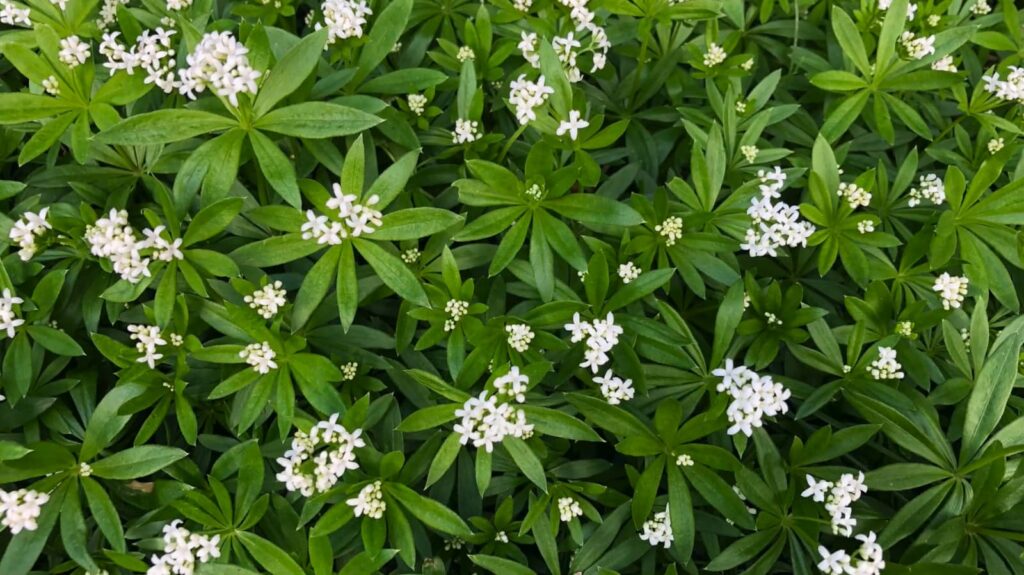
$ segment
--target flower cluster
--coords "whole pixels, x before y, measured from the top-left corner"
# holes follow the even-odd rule
[[[479,396],[469,398],[460,409],[456,410],[455,415],[462,420],[454,426],[454,431],[460,435],[460,443],[465,446],[471,442],[476,449],[482,447],[489,453],[493,451],[494,444],[499,443],[506,437],[526,438],[532,436],[534,425],[527,423],[525,412],[508,402],[499,403],[499,396],[512,394],[502,394],[499,387],[499,395],[488,395],[487,391],[481,392]],[[510,383],[506,389],[513,389]],[[516,377],[521,377],[516,369]],[[511,399],[518,400],[518,396]]]
[[[272,369],[277,369],[278,365],[274,360],[276,356],[276,352],[271,348],[268,342],[248,344],[238,355],[243,359],[251,366],[253,370],[260,374],[268,374]]]
[[[32,25],[30,18],[31,11],[27,8],[21,9],[8,0],[0,0],[0,23],[12,26],[20,26],[31,27]]]
[[[872,531],[866,535],[860,534],[854,537],[862,543],[856,553],[851,558],[843,549],[832,553],[825,546],[819,546],[818,550],[823,560],[816,565],[820,571],[828,575],[879,575],[886,566],[883,555],[883,548],[876,541],[876,533]]]
[[[326,203],[326,207],[336,211],[337,220],[333,220],[322,214],[318,214],[313,210],[306,210],[307,221],[300,228],[303,239],[316,239],[318,244],[339,245],[344,239],[374,233],[382,223],[382,213],[373,207],[381,200],[376,194],[372,195],[363,203],[358,202],[358,197],[354,194],[344,194],[339,183],[332,186],[333,196]]]
[[[411,111],[418,116],[420,116],[424,113],[427,102],[428,102],[427,97],[421,94],[409,94],[407,98],[407,103]]]
[[[229,32],[211,32],[204,35],[200,42],[186,59],[188,67],[181,71],[179,89],[182,94],[192,99],[208,88],[217,96],[226,98],[235,106],[239,105],[238,94],[256,95],[257,87],[256,81],[262,73],[252,68],[247,57],[249,50]]]
[[[470,143],[480,139],[482,135],[479,130],[479,122],[461,118],[457,118],[453,133],[453,143],[457,144]]]
[[[861,471],[858,476],[845,472],[836,483],[824,480],[816,480],[812,475],[805,475],[809,487],[801,493],[801,497],[810,498],[815,502],[824,503],[825,509],[830,515],[833,534],[849,537],[857,523],[856,519],[852,515],[852,504],[868,491],[864,481],[864,475]]]
[[[1004,148],[1005,144],[1005,139],[1000,137],[990,139],[987,143],[987,148],[990,154],[996,154]]]
[[[722,47],[715,43],[710,43],[707,53],[703,56],[703,65],[709,68],[717,66],[724,62],[728,56],[726,52]]]
[[[623,283],[627,284],[641,276],[642,270],[631,261],[625,263],[618,266],[617,274]]]
[[[37,522],[42,506],[48,502],[49,494],[30,490],[22,489],[11,491],[0,490],[0,525],[9,529],[13,535],[25,531],[35,531],[38,527]]]
[[[513,401],[517,403],[525,403],[525,394],[529,386],[529,377],[521,373],[518,366],[512,366],[508,373],[495,379],[493,383],[495,387],[497,395],[506,397],[509,401]]]
[[[625,401],[633,399],[635,392],[631,379],[624,379],[615,376],[612,370],[607,370],[604,376],[600,376],[594,377],[594,382],[599,384],[601,394],[610,405],[617,405]]]
[[[590,125],[588,121],[583,119],[580,111],[576,110],[569,110],[569,120],[561,121],[556,129],[556,136],[562,136],[568,133],[571,140],[575,141],[578,137],[579,131],[586,128]]]
[[[749,163],[754,163],[760,151],[756,146],[752,145],[744,145],[740,147],[741,154],[745,157],[743,158]]]
[[[871,233],[875,231],[875,224],[873,220],[868,219],[862,220],[857,223],[857,229],[860,234],[864,234]]]
[[[60,50],[58,54],[58,58],[60,62],[66,65],[69,69],[73,69],[80,65],[85,63],[90,54],[90,47],[88,43],[81,40],[78,36],[73,35],[60,40]]]
[[[897,354],[894,348],[882,346],[878,348],[879,357],[871,362],[869,370],[873,378],[877,380],[902,379],[905,375],[902,370],[902,366],[897,360]]]
[[[180,248],[182,244],[181,238],[170,241],[164,237],[165,226],[160,225],[153,229],[143,229],[144,240],[139,240],[135,231],[128,221],[128,213],[124,210],[111,209],[107,217],[97,219],[95,223],[86,228],[84,240],[90,245],[91,253],[95,256],[108,259],[111,263],[114,271],[120,275],[123,280],[134,284],[151,275],[149,268],[152,258],[167,262],[184,259],[184,255]]]
[[[570,522],[573,518],[583,516],[583,511],[578,501],[571,497],[560,497],[557,502],[561,522]]]
[[[662,223],[655,226],[655,231],[665,238],[665,246],[673,246],[682,237],[684,224],[683,219],[678,216],[671,216],[662,221]]]
[[[166,93],[171,93],[180,88],[180,84],[176,79],[174,70],[175,58],[175,51],[172,46],[171,38],[176,31],[156,28],[155,33],[145,29],[137,38],[135,44],[129,50],[117,40],[121,32],[104,33],[98,51],[108,59],[103,65],[112,73],[118,70],[123,70],[132,76],[138,68],[146,73],[145,83],[155,85]]]
[[[326,0],[320,5],[324,18],[324,24],[317,23],[314,29],[319,30],[325,26],[328,30],[328,45],[334,44],[337,40],[363,36],[364,27],[367,23],[367,16],[373,14],[366,0]]]
[[[579,366],[584,369],[590,369],[594,373],[598,373],[599,368],[607,363],[611,359],[607,355],[618,342],[620,336],[623,332],[622,327],[615,324],[613,315],[610,311],[604,320],[595,319],[591,322],[582,321],[578,312],[574,314],[572,323],[565,324],[564,328],[571,333],[571,340],[573,344],[586,339],[586,350],[584,356],[584,360]]]
[[[507,341],[508,345],[520,353],[526,352],[535,336],[535,334],[528,324],[511,324],[504,327],[507,333]]]
[[[469,307],[469,302],[455,299],[450,299],[445,306],[445,313],[449,315],[449,319],[445,319],[444,331],[448,332],[453,331],[462,318],[468,313]]]
[[[360,490],[356,497],[346,500],[346,504],[353,508],[353,512],[356,517],[365,516],[372,519],[382,519],[387,506],[383,498],[382,484],[379,480],[368,484]]]
[[[942,301],[943,308],[947,310],[960,308],[967,294],[969,282],[968,278],[964,276],[952,276],[947,272],[936,278],[932,289],[939,294]]]
[[[317,422],[307,434],[299,430],[292,439],[291,447],[276,462],[284,468],[275,477],[284,484],[289,491],[299,491],[302,495],[309,497],[316,493],[326,492],[339,482],[346,471],[358,469],[359,465],[356,460],[355,449],[366,446],[360,428],[350,432],[342,425],[338,423],[339,414],[332,414],[328,420]]]
[[[752,200],[747,212],[752,219],[751,227],[747,229],[743,243],[740,247],[745,250],[752,256],[759,257],[767,255],[775,257],[779,247],[789,247],[806,246],[808,239],[816,229],[814,225],[800,219],[799,207],[790,205],[782,201],[773,201],[780,198],[787,176],[778,166],[770,171],[759,170],[758,175],[761,181],[760,195]]]
[[[953,56],[948,55],[933,62],[931,66],[932,70],[945,72],[956,73],[958,70],[953,61]]]
[[[510,88],[509,101],[514,107],[517,120],[524,125],[529,122],[537,119],[536,109],[542,106],[555,91],[552,87],[545,85],[545,78],[542,74],[535,83],[527,80],[525,74],[521,74],[518,79],[511,81]]]
[[[914,60],[920,60],[930,55],[935,54],[935,35],[923,37],[918,37],[910,31],[907,31],[902,34],[900,41],[905,50],[910,58]]]
[[[219,547],[220,539],[219,535],[210,536],[193,533],[184,527],[181,520],[175,520],[163,528],[164,554],[151,557],[152,566],[147,570],[147,575],[194,575],[197,563],[201,564],[217,558],[221,555]]]
[[[1006,80],[1001,80],[999,72],[983,76],[984,86],[985,91],[993,94],[998,99],[1008,101],[1014,101],[1024,104],[1024,67],[1009,66]]]
[[[136,361],[139,363],[146,363],[151,369],[156,367],[156,362],[163,358],[163,354],[158,352],[158,348],[167,344],[159,327],[138,324],[128,325],[128,330],[130,334],[130,339],[136,342],[136,349],[141,355]]]
[[[750,437],[753,433],[753,428],[762,427],[764,417],[787,413],[788,407],[786,401],[791,395],[790,391],[781,384],[774,382],[771,376],[761,376],[742,365],[735,365],[731,359],[727,359],[724,367],[714,370],[711,374],[722,379],[716,388],[718,392],[726,392],[733,398],[726,412],[731,425],[726,432],[731,435],[741,432]]]
[[[642,526],[642,531],[640,534],[640,539],[648,542],[651,546],[656,547],[660,545],[667,549],[669,548],[674,540],[671,526],[668,505],[665,510],[661,512],[655,513],[652,519],[645,521]]]
[[[851,209],[855,209],[859,207],[867,207],[871,202],[872,194],[863,188],[854,183],[839,183],[838,196],[846,199],[848,204]]]
[[[261,316],[266,319],[270,319],[274,317],[287,302],[286,295],[287,291],[283,289],[281,281],[275,281],[255,290],[252,294],[244,296],[244,301]]]
[[[343,381],[349,381],[354,380],[358,373],[359,363],[357,362],[348,362],[340,366]]]
[[[694,459],[688,454],[679,454],[676,459],[676,465],[682,467],[686,467],[693,466],[695,463]]]
[[[940,205],[944,203],[946,198],[945,193],[945,189],[943,181],[934,173],[920,176],[918,187],[910,189],[910,198],[907,203],[911,207],[915,207],[921,203],[922,199],[926,199],[936,205]]]
[[[15,222],[9,233],[10,240],[20,246],[19,256],[22,261],[29,261],[39,249],[36,243],[37,237],[42,236],[49,229],[53,228],[47,220],[49,208],[45,207],[37,213],[26,212]]]

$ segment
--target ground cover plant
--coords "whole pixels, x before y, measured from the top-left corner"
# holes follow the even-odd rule
[[[1024,574],[1024,396],[1021,392],[1024,166],[1021,148],[1024,30],[1013,0],[26,0],[0,2],[0,574],[148,575],[571,574]]]

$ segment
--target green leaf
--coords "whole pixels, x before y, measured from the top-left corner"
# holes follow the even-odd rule
[[[373,240],[385,240],[398,241],[418,239],[436,234],[453,226],[461,220],[461,216],[444,209],[427,207],[405,209],[390,213],[383,216],[381,225],[372,235]]]
[[[614,311],[641,299],[649,295],[670,281],[676,270],[672,268],[654,270],[643,273],[638,277],[618,290],[605,304],[604,310],[608,312]]]
[[[269,572],[275,575],[304,575],[303,569],[284,551],[269,541],[257,535],[248,532],[240,531],[235,534],[247,551],[255,558],[257,562]]]
[[[547,492],[547,483],[544,469],[542,464],[533,451],[523,440],[513,437],[506,437],[502,442],[502,444],[511,456],[513,460],[527,478],[540,488],[542,491]]]
[[[42,325],[29,325],[27,330],[32,339],[48,350],[59,355],[66,356],[84,356],[85,352],[76,341],[64,332],[53,327]]]
[[[377,274],[383,283],[404,299],[421,306],[429,307],[430,303],[418,279],[400,259],[369,240],[355,239],[353,243],[358,251]]]
[[[443,71],[425,68],[409,68],[386,73],[371,79],[362,84],[359,89],[360,92],[387,95],[401,95],[421,92],[429,88],[442,83],[449,78]]]
[[[47,118],[72,108],[68,102],[49,97],[24,93],[2,93],[0,97],[0,125],[15,124]]]
[[[294,331],[302,328],[319,305],[323,300],[333,282],[342,246],[333,246],[319,258],[306,275],[295,298],[295,302],[292,311],[292,319],[291,324]]]
[[[242,208],[243,202],[242,198],[226,198],[201,209],[192,220],[183,238],[182,247],[187,247],[215,236],[230,225]]]
[[[832,27],[835,36],[843,50],[843,54],[850,59],[864,77],[869,77],[873,74],[864,43],[856,26],[848,14],[840,8],[833,6],[831,11]]]
[[[197,110],[183,109],[166,109],[132,116],[112,127],[97,134],[95,138],[99,143],[129,145],[143,145],[172,143],[216,131],[227,130],[238,126],[237,121],[217,114]]]
[[[631,207],[611,199],[594,194],[571,194],[561,198],[544,202],[544,206],[568,218],[590,224],[621,226],[633,226],[643,223],[643,217]]]
[[[299,210],[302,206],[301,196],[292,163],[276,144],[258,130],[251,130],[249,134],[250,141],[262,173],[276,193],[290,205]]]
[[[517,562],[507,559],[491,555],[475,554],[477,555],[469,555],[470,560],[475,564],[488,571],[497,575],[536,575],[535,571]]]
[[[97,477],[108,479],[125,480],[134,479],[152,474],[189,455],[184,451],[176,448],[153,445],[145,445],[127,449],[106,458],[99,460],[92,464],[93,472]]]
[[[256,128],[289,136],[318,139],[351,135],[368,129],[382,122],[381,118],[349,107],[323,102],[306,102],[270,111],[254,123]]]
[[[315,69],[326,44],[329,31],[325,28],[306,36],[296,44],[278,61],[262,83],[253,106],[253,112],[257,118],[270,110],[279,102],[296,90]]]
[[[392,0],[386,4],[384,9],[375,17],[373,26],[368,34],[367,43],[362,47],[357,64],[358,70],[354,79],[357,84],[369,75],[386,57],[397,43],[406,27],[413,5],[413,0]]]
[[[987,359],[978,375],[967,404],[963,427],[963,440],[961,444],[960,463],[965,463],[971,460],[991,433],[995,430],[1005,410],[1018,375],[1018,364],[1020,351],[1024,341],[1024,318],[1017,318],[1000,332]]]
[[[303,239],[299,233],[294,233],[281,236],[275,236],[260,241],[247,244],[233,251],[228,255],[240,266],[267,267],[283,264],[308,256],[324,248],[315,241]]]
[[[49,494],[49,501],[42,506],[35,530],[24,530],[10,538],[0,562],[0,573],[7,575],[27,575],[34,566],[44,547],[56,523],[61,511],[63,502],[70,485],[69,481],[62,484]]]
[[[471,534],[469,528],[457,514],[437,501],[421,495],[404,485],[397,483],[389,483],[385,485],[385,492],[393,497],[411,514],[427,526],[444,534],[460,537],[465,537]]]

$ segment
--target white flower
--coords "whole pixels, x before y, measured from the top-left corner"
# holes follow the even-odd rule
[[[586,339],[587,349],[584,354],[584,360],[579,367],[586,369],[591,369],[593,373],[598,373],[599,368],[608,362],[610,358],[607,355],[618,342],[619,335],[623,334],[623,329],[614,323],[614,316],[610,311],[604,320],[595,319],[592,323],[581,321],[578,312],[573,315],[573,323],[564,325],[564,328],[572,334],[572,343]]]
[[[1014,101],[1024,104],[1024,68],[1013,66],[1008,67],[1009,73],[1005,81],[1000,80],[1000,74],[998,73],[981,77],[985,83],[984,90],[993,94],[997,99],[1009,101]]]
[[[244,296],[244,301],[261,316],[266,319],[270,319],[274,317],[287,302],[286,291],[282,287],[282,281],[275,281],[255,290],[252,294]]]
[[[339,414],[332,414],[328,420],[321,421],[314,425],[308,433],[300,431],[292,438],[291,448],[276,462],[284,468],[276,476],[279,481],[283,482],[289,491],[297,491],[307,497],[330,490],[348,470],[359,469],[354,450],[365,446],[360,428],[350,432],[338,422]]]
[[[38,527],[37,520],[41,513],[41,507],[49,501],[49,495],[45,493],[23,489],[12,491],[0,490],[0,525],[10,529],[12,534],[17,534],[23,531],[35,531]]]
[[[753,428],[762,427],[764,416],[772,417],[789,412],[786,401],[792,393],[780,383],[774,382],[771,376],[761,376],[744,366],[736,366],[729,358],[723,368],[713,370],[712,375],[722,378],[716,388],[718,392],[726,392],[733,398],[725,413],[732,424],[726,431],[731,435],[741,432],[750,437],[753,433]]]
[[[968,291],[969,279],[964,276],[952,276],[946,271],[934,281],[933,290],[939,294],[941,298],[944,310],[956,309],[960,308]]]
[[[746,231],[744,242],[740,247],[753,257],[777,256],[777,249],[781,247],[791,247],[806,246],[809,238],[815,231],[815,226],[800,219],[799,208],[781,201],[773,202],[780,197],[787,177],[779,166],[770,171],[759,170],[758,175],[761,181],[760,196],[753,198],[747,212],[752,219],[752,224]]]
[[[421,253],[417,248],[411,248],[404,251],[400,256],[403,262],[407,264],[412,264],[419,260]]]
[[[820,571],[829,575],[843,575],[847,570],[850,565],[850,558],[844,550],[840,550],[833,553],[829,552],[824,546],[819,546],[818,550],[823,559],[817,566]]]
[[[449,319],[445,321],[444,330],[447,332],[453,331],[460,320],[468,313],[469,303],[461,300],[451,299],[445,304],[445,313],[449,314]]]
[[[635,265],[631,260],[618,266],[617,273],[623,283],[628,284],[640,276],[643,271]]]
[[[219,547],[220,535],[208,536],[193,533],[182,526],[182,521],[178,519],[163,527],[164,555],[154,555],[151,559],[152,567],[147,571],[147,575],[194,575],[197,563],[206,563],[221,556]]]
[[[136,349],[142,355],[136,361],[140,363],[146,363],[151,369],[155,368],[156,362],[163,358],[163,354],[158,352],[158,347],[166,345],[167,341],[163,338],[163,334],[158,326],[151,326],[136,324],[127,326],[130,334],[130,339],[136,341]]]
[[[461,62],[471,61],[475,59],[475,54],[473,49],[468,46],[461,46],[457,53],[457,59]]]
[[[90,477],[93,472],[92,468],[89,464],[85,462],[81,462],[79,465],[79,476],[84,477]]]
[[[184,10],[188,8],[192,5],[193,0],[167,0],[167,6],[168,10],[175,11],[179,11]]]
[[[187,58],[188,67],[180,72],[180,93],[191,99],[196,99],[198,94],[208,88],[217,96],[227,98],[233,106],[239,106],[238,95],[243,93],[253,95],[257,92],[257,82],[262,72],[252,69],[247,56],[249,50],[229,32],[212,32],[204,35],[201,41]]]
[[[544,104],[554,91],[552,87],[545,85],[545,76],[540,76],[536,82],[527,81],[525,73],[521,75],[510,83],[509,101],[515,108],[515,114],[519,123],[524,125],[533,120],[537,120],[536,109]]]
[[[665,242],[666,246],[672,246],[682,237],[684,224],[683,219],[678,216],[670,216],[661,223],[655,226],[655,231],[665,238]]]
[[[879,357],[871,363],[869,370],[873,378],[877,380],[898,379],[903,379],[902,365],[897,360],[897,354],[894,348],[882,346],[878,348]]]
[[[706,54],[704,55],[703,62],[705,67],[714,67],[725,61],[728,55],[722,47],[715,43],[711,43]]]
[[[119,32],[105,33],[98,51],[108,59],[103,65],[110,71],[123,70],[132,76],[138,68],[147,73],[144,82],[158,87],[169,94],[181,89],[181,83],[175,76],[176,53],[173,47],[172,37],[176,32],[172,29],[157,28],[153,31],[144,30],[138,37],[134,46],[129,50],[118,41]]]
[[[581,113],[577,110],[570,110],[568,121],[561,121],[556,131],[556,136],[562,136],[567,133],[569,134],[571,139],[575,141],[577,139],[579,130],[587,128],[590,125],[588,121],[581,119]]]
[[[529,377],[521,373],[518,366],[512,366],[508,373],[495,379],[493,383],[495,387],[497,395],[506,397],[511,401],[518,403],[525,403],[525,394],[528,389],[529,383]]]
[[[991,7],[986,0],[976,0],[971,6],[971,12],[976,15],[988,15],[991,11]]]
[[[540,55],[538,49],[538,38],[537,33],[522,31],[520,41],[517,46],[521,52],[523,57],[529,64],[535,68],[539,68],[540,64]]]
[[[60,40],[60,50],[58,54],[58,59],[64,64],[72,69],[84,63],[88,59],[90,52],[90,48],[89,44],[84,42],[77,36],[74,35]]]
[[[872,194],[854,183],[839,183],[838,195],[842,198],[845,197],[851,209],[855,209],[859,207],[868,207],[872,198]]]
[[[579,502],[571,497],[562,497],[558,499],[558,508],[561,522],[570,522],[573,518],[582,516],[583,512]]]
[[[421,94],[409,94],[406,100],[411,111],[418,116],[420,116],[424,113],[427,102],[427,97]]]
[[[735,103],[735,111],[740,114],[745,114],[747,107],[747,102],[740,100]]]
[[[819,481],[807,473],[806,478],[809,487],[801,493],[801,497],[810,497],[816,502],[825,502],[828,491],[832,488],[833,483],[823,480]]]
[[[901,35],[901,43],[911,59],[920,60],[930,55],[936,54],[934,45],[936,37],[934,35],[918,38],[912,32],[906,31]]]
[[[532,6],[533,0],[513,0],[513,4],[516,9],[520,11],[525,12],[529,11]]]
[[[858,232],[861,234],[871,233],[875,231],[874,221],[869,219],[870,220],[863,220],[858,222],[857,225]]]
[[[810,497],[817,502],[823,502],[826,510],[830,515],[833,533],[846,537],[850,536],[857,522],[852,515],[852,504],[858,500],[868,490],[864,483],[864,475],[861,471],[858,476],[848,473],[842,474],[837,482],[821,481],[816,480],[813,476],[807,475],[808,488],[800,495],[804,497]]]
[[[750,145],[743,145],[740,149],[741,153],[745,159],[749,163],[753,163],[756,159],[760,151],[756,146]]]
[[[509,539],[505,531],[498,531],[495,535],[495,541],[502,543],[508,543]]]
[[[936,205],[940,205],[944,203],[946,198],[944,184],[942,180],[934,173],[930,173],[919,178],[919,187],[910,190],[910,199],[907,204],[912,208],[918,205],[922,199],[927,199]]]
[[[953,58],[950,54],[936,61],[931,64],[932,70],[955,73],[958,71],[956,66],[953,62]]]
[[[524,411],[508,403],[498,403],[498,395],[490,396],[486,390],[477,397],[471,397],[454,413],[460,420],[454,427],[454,431],[460,435],[460,443],[467,446],[470,442],[476,448],[482,447],[488,452],[492,452],[494,444],[499,443],[507,436],[522,438],[531,437],[534,425],[527,423]]]
[[[29,261],[37,251],[36,238],[45,234],[47,230],[52,229],[51,224],[47,221],[48,207],[44,207],[38,213],[26,212],[15,222],[8,235],[11,241],[18,244],[20,248],[19,256],[22,261]]]
[[[267,374],[272,370],[278,368],[278,365],[274,360],[276,353],[270,346],[268,342],[255,343],[248,344],[243,350],[239,352],[239,356],[243,359],[259,374]]]
[[[59,83],[56,77],[52,75],[50,75],[41,82],[41,85],[46,93],[52,96],[56,96],[60,95],[60,88]]]
[[[508,345],[520,353],[526,352],[535,336],[535,334],[528,324],[511,324],[504,327],[508,335],[507,340]]]
[[[679,454],[676,459],[676,465],[682,467],[686,467],[693,466],[695,463],[692,457],[688,454]]]
[[[458,118],[453,133],[453,143],[457,144],[470,143],[482,138],[479,127],[479,122],[466,119]]]
[[[780,326],[785,325],[781,318],[778,318],[777,315],[772,312],[765,312],[764,315],[766,322],[768,326]]]
[[[642,531],[640,535],[640,539],[648,542],[651,546],[656,547],[660,545],[667,549],[670,547],[674,539],[672,531],[668,506],[664,511],[656,513],[651,520],[645,521],[642,527]]]
[[[386,509],[386,503],[383,499],[382,488],[382,483],[378,480],[363,487],[358,494],[356,498],[346,500],[346,504],[353,508],[355,517],[365,516],[372,519],[381,519]]]
[[[317,23],[314,28],[318,30],[325,25],[328,30],[328,46],[334,44],[337,40],[363,36],[364,27],[367,23],[367,17],[373,13],[366,0],[326,0],[320,5],[324,18],[324,24]]]
[[[617,405],[625,401],[632,400],[635,394],[631,379],[622,379],[614,375],[613,370],[607,370],[604,376],[600,376],[594,377],[594,382],[600,385],[601,394],[610,405]]]
[[[1002,150],[1005,144],[1005,141],[1003,137],[991,138],[987,144],[987,148],[990,154],[995,154]]]
[[[350,381],[355,379],[358,373],[359,366],[358,362],[349,362],[339,366],[342,373],[342,381]]]
[[[32,23],[30,19],[31,10],[27,8],[19,8],[8,0],[0,0],[0,23],[12,26],[19,26],[32,27]]]

